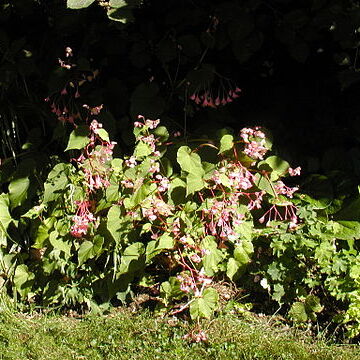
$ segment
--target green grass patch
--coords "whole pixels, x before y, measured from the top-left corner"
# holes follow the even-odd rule
[[[188,359],[262,359],[266,360],[279,359],[289,360],[293,359],[350,360],[360,360],[360,353],[357,346],[330,345],[322,341],[315,341],[303,332],[278,325],[270,325],[267,319],[258,318],[246,319],[228,315],[209,321],[204,321],[201,326],[208,334],[208,341],[204,343],[190,343],[182,338],[191,330],[193,325],[170,318],[164,319],[156,318],[148,313],[135,314],[126,309],[119,309],[108,315],[88,316],[77,318],[53,315],[28,315],[5,313],[0,313],[0,359],[18,360],[33,359],[57,359],[61,360],[74,359],[100,360],[123,359],[164,359],[169,360]]]

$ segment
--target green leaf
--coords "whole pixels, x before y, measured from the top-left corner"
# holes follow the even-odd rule
[[[301,322],[305,322],[308,320],[308,316],[305,308],[305,304],[300,302],[296,302],[294,303],[293,303],[289,311],[289,316],[293,321],[301,323]]]
[[[9,187],[9,197],[11,205],[11,208],[14,208],[23,204],[23,203],[27,198],[28,190],[30,185],[30,181],[29,177],[25,177],[23,178],[17,178],[10,182]]]
[[[336,221],[333,222],[334,228],[334,237],[335,237],[341,240],[348,240],[359,239],[360,237],[360,222],[354,221],[339,221],[335,222]]]
[[[174,276],[171,276],[168,281],[163,282],[160,287],[160,295],[165,301],[170,300],[179,299],[183,298],[185,294],[184,293],[180,288],[180,283],[178,279]]]
[[[163,143],[168,140],[169,136],[169,133],[166,127],[164,126],[158,126],[153,132],[154,136],[162,143]]]
[[[99,129],[97,129],[97,135],[99,135],[99,136],[103,141],[110,142],[109,134],[108,133],[105,129],[101,128]]]
[[[311,312],[315,313],[318,313],[322,311],[323,310],[323,306],[321,305],[319,297],[318,297],[314,295],[308,295],[305,300],[305,304],[306,310],[309,314]]]
[[[44,185],[44,195],[43,202],[46,203],[56,200],[64,191],[69,182],[68,176],[70,167],[72,165],[61,163],[55,165],[50,172],[46,181]]]
[[[288,162],[284,160],[277,156],[270,156],[265,160],[259,163],[258,166],[260,170],[263,164],[267,164],[272,170],[270,177],[271,180],[274,181],[278,180],[280,177],[286,174],[290,166]]]
[[[71,254],[71,248],[72,244],[64,241],[63,240],[57,231],[53,231],[50,233],[49,240],[51,244],[54,248],[55,249],[62,251],[67,255],[70,256]]]
[[[246,265],[251,261],[250,256],[253,252],[253,246],[251,242],[243,240],[241,244],[237,245],[234,250],[234,258],[242,265]]]
[[[126,1],[124,0],[110,0],[109,3],[109,5],[113,8],[120,8],[128,5]]]
[[[284,286],[282,284],[276,283],[273,288],[272,298],[280,304],[282,303],[281,300],[285,294]]]
[[[202,178],[197,174],[196,174],[191,173],[187,175],[186,180],[186,196],[187,196],[203,189],[206,184]]]
[[[174,247],[174,239],[170,236],[166,234],[161,235],[157,240],[151,241],[148,244],[146,248],[146,261],[147,263],[154,257],[159,254],[162,250],[171,249]]]
[[[93,250],[93,244],[91,241],[85,240],[81,245],[78,252],[78,259],[79,265],[81,265],[87,260],[93,257],[94,257]]]
[[[170,189],[168,190],[169,198],[169,202],[171,201],[174,205],[178,205],[183,203],[185,202],[186,194],[186,183],[182,180],[181,179],[176,177],[177,178],[172,179],[170,183]]]
[[[121,258],[121,262],[119,270],[119,275],[129,272],[135,272],[143,269],[145,263],[144,259],[145,249],[143,244],[139,242],[132,244],[126,248]]]
[[[202,297],[196,298],[190,305],[190,315],[193,320],[204,318],[211,318],[218,305],[219,296],[217,292],[214,288],[208,288],[203,291]]]
[[[5,233],[8,227],[8,226],[12,220],[12,218],[9,211],[9,198],[8,194],[1,194],[0,197],[0,233]]]
[[[191,151],[191,149],[187,146],[183,146],[178,149],[177,154],[177,161],[179,164],[182,170],[192,174],[195,175],[199,175],[197,176],[202,177],[205,173],[202,167],[201,159],[199,155]]]
[[[149,186],[143,185],[140,187],[139,187],[131,197],[130,199],[131,201],[132,207],[139,205],[149,194],[151,191]]]
[[[139,142],[136,146],[134,153],[134,155],[136,158],[145,157],[151,154],[152,152],[152,151],[151,147],[147,144],[143,142]]]
[[[118,244],[121,240],[122,235],[121,228],[121,222],[120,217],[121,219],[122,215],[121,209],[119,205],[113,205],[109,210],[107,216],[107,228],[111,235]]]
[[[239,271],[241,268],[242,267],[240,263],[233,258],[230,258],[227,263],[227,268],[226,272],[227,278],[228,276],[230,280],[235,281],[239,278],[240,274]]]
[[[233,140],[234,139],[232,135],[227,134],[222,137],[220,141],[220,147],[219,154],[220,154],[227,151],[232,149],[234,145]]]
[[[80,125],[82,126],[79,126],[74,130],[70,133],[68,144],[66,149],[64,150],[67,151],[73,149],[83,149],[89,142],[89,137],[88,139],[89,131],[89,127],[85,125]]]
[[[74,9],[78,9],[85,8],[91,5],[91,4],[95,2],[95,0],[67,0],[67,8]]]
[[[251,241],[254,234],[253,230],[254,228],[253,222],[251,221],[245,221],[235,227],[236,232],[240,234],[242,239]]]
[[[79,265],[81,265],[87,261],[89,259],[91,259],[101,254],[104,240],[102,236],[98,235],[94,237],[92,242],[87,240],[82,243],[79,249],[78,254],[78,259]]]
[[[263,190],[272,196],[275,197],[276,195],[273,188],[271,181],[266,177],[258,173],[255,174],[255,179],[254,184],[261,190]]]
[[[23,264],[17,266],[15,270],[14,279],[13,277],[14,284],[16,289],[22,297],[26,297],[26,296],[30,291],[34,281],[35,275],[29,271],[27,265]]]
[[[218,267],[219,263],[223,260],[224,256],[223,252],[217,248],[217,244],[213,236],[207,236],[202,240],[201,245],[200,245],[202,249],[206,250],[206,254],[203,258],[203,265],[207,276],[211,276],[216,275],[214,274],[218,272]]]

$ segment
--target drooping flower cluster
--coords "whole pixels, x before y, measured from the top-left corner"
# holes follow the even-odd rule
[[[278,207],[276,205],[272,205],[270,208],[259,220],[260,223],[266,223],[267,226],[270,226],[270,222],[273,221],[290,221],[289,225],[290,229],[294,229],[296,226],[298,222],[298,218],[296,212],[297,212],[297,208],[294,204],[290,203],[286,203],[284,206]]]
[[[204,288],[212,283],[212,279],[204,274],[204,270],[200,271],[191,271],[193,272],[185,271],[181,272],[177,277],[177,278],[180,283],[180,288],[183,292],[188,293],[192,293],[196,297],[201,296],[202,292]]]
[[[279,180],[274,185],[275,192],[279,195],[284,195],[290,198],[292,198],[294,193],[300,188],[296,187],[290,187],[286,186],[283,182]]]
[[[91,210],[93,206],[92,202],[87,200],[82,201],[75,201],[77,208],[76,215],[72,217],[73,224],[71,227],[70,234],[76,238],[80,238],[86,236],[87,234],[90,223],[95,223],[96,219]]]
[[[112,160],[113,149],[116,143],[107,141],[102,138],[102,124],[93,119],[89,127],[89,141],[78,158],[72,159],[82,171],[84,179],[85,191],[87,200],[77,203],[78,207],[77,213],[73,218],[74,223],[70,232],[74,237],[81,237],[86,235],[89,223],[95,221],[95,218],[90,209],[92,203],[91,198],[91,194],[97,190],[103,188],[107,188],[110,184],[109,179],[112,169],[109,162]]]
[[[53,113],[57,116],[58,120],[64,123],[70,123],[75,125],[75,120],[82,118],[81,112],[74,99],[80,98],[80,88],[84,83],[93,81],[99,73],[99,70],[89,71],[85,71],[76,68],[76,64],[72,63],[73,51],[70,47],[65,47],[65,54],[66,60],[58,59],[61,68],[68,70],[72,70],[72,79],[66,83],[64,87],[59,91],[53,93],[46,98],[45,101],[50,103],[51,111]],[[91,115],[97,115],[101,109],[91,108]],[[83,105],[84,108],[90,108],[86,105]]]
[[[205,221],[205,227],[207,234],[219,237],[222,240],[235,240],[240,236],[234,230],[234,228],[242,223],[245,217],[245,215],[239,212],[238,207],[238,201],[233,201],[234,199],[226,199],[219,201],[215,199],[208,201],[210,202],[210,206],[202,211],[203,217]]]
[[[111,169],[108,164],[112,159],[113,149],[116,143],[103,140],[99,134],[103,125],[94,119],[90,125],[89,143],[85,148],[82,154],[76,160],[79,167],[83,169],[85,176],[86,184],[90,192],[101,188],[105,188],[110,185],[109,178],[109,174],[111,173]]]
[[[200,89],[194,92],[189,98],[196,104],[203,107],[207,107],[216,108],[220,106],[223,106],[231,102],[235,99],[239,97],[242,90],[238,87],[227,89],[223,87],[218,89],[218,90],[215,96],[214,93],[211,89],[206,89],[202,90]]]

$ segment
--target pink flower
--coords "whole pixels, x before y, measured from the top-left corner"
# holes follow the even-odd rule
[[[91,202],[86,200],[85,201],[81,201],[77,202],[78,208],[75,216],[73,216],[72,220],[74,223],[71,227],[70,234],[75,237],[79,238],[85,236],[87,233],[89,224],[95,221],[96,219],[89,209],[91,206]]]
[[[159,125],[160,121],[160,119],[155,120],[151,120],[148,119],[145,121],[145,125],[149,127],[150,129],[154,129]]]
[[[134,168],[137,164],[136,158],[133,156],[132,155],[129,159],[125,160],[125,164],[130,168]]]
[[[291,166],[288,170],[289,175],[292,176],[296,176],[300,175],[301,171],[301,167],[296,167],[298,168],[292,169]]]

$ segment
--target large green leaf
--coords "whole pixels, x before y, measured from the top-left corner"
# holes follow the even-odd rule
[[[134,153],[134,155],[136,158],[145,157],[151,154],[152,152],[152,150],[148,144],[141,142],[136,146]]]
[[[22,297],[26,297],[27,294],[31,291],[32,285],[34,281],[35,275],[29,271],[27,265],[23,264],[20,264],[22,265],[17,266],[15,270],[14,279],[13,277],[14,284],[16,289]]]
[[[81,149],[85,147],[89,142],[89,137],[88,139],[89,131],[89,127],[85,125],[80,125],[82,126],[79,126],[74,130],[70,133],[68,144],[65,150],[66,151],[73,149]]]
[[[192,173],[189,173],[186,178],[186,196],[187,196],[203,189],[206,184],[200,175]]]
[[[147,263],[154,257],[159,254],[162,250],[171,249],[174,247],[174,239],[170,236],[166,234],[161,235],[157,240],[150,241],[147,246],[146,249],[146,261]]]
[[[143,269],[145,262],[144,256],[145,252],[145,249],[143,244],[139,242],[132,244],[126,248],[121,258],[121,262],[119,270],[119,274],[123,274],[129,272],[135,272]]]
[[[113,205],[109,210],[107,217],[107,225],[106,225],[108,230],[116,242],[119,243],[121,240],[121,220],[120,220],[122,215],[121,213],[121,209],[119,205]]]
[[[235,281],[239,278],[240,274],[240,271],[239,271],[242,267],[240,263],[236,260],[234,258],[230,258],[227,263],[227,268],[226,272],[227,278],[228,276],[230,280]]]
[[[227,134],[223,136],[220,141],[220,145],[219,154],[223,153],[224,152],[232,149],[234,145],[233,141],[234,139],[232,135],[228,134]]]
[[[95,0],[67,0],[67,7],[71,9],[78,9],[85,8],[91,5],[91,4],[95,2]]]
[[[11,181],[9,185],[9,197],[11,205],[11,208],[14,208],[23,204],[23,202],[27,199],[28,191],[30,185],[30,181],[29,177],[25,177],[23,178],[17,178]]]
[[[177,156],[177,161],[179,164],[182,170],[195,175],[202,177],[205,173],[202,167],[202,164],[200,156],[192,151],[188,146],[183,146],[178,149]]]
[[[100,128],[102,129],[97,129],[97,135],[104,141],[110,142],[110,140],[108,132],[104,129]]]
[[[51,244],[54,248],[55,249],[62,251],[67,255],[70,256],[71,254],[71,248],[72,244],[63,240],[63,239],[59,234],[57,231],[53,231],[50,233],[49,240]]]
[[[261,173],[256,173],[258,174],[255,174],[255,180],[254,182],[257,187],[261,190],[263,190],[269,194],[275,197],[276,195],[273,187],[271,182],[267,177],[260,174]]]
[[[267,165],[271,168],[272,172],[270,176],[271,181],[275,181],[277,180],[282,176],[286,174],[290,166],[288,162],[284,160],[277,156],[270,156],[265,160],[259,163],[258,166],[261,170],[262,166]]]
[[[202,297],[197,298],[190,304],[190,317],[194,320],[201,318],[211,318],[218,305],[219,296],[217,292],[214,288],[208,288],[203,291]]]
[[[114,8],[120,8],[128,5],[127,2],[128,1],[122,0],[110,0],[109,3],[110,6]]]
[[[217,244],[213,236],[207,236],[202,240],[201,244],[201,248],[205,250],[206,250],[206,254],[203,258],[203,263],[206,275],[209,276],[213,276],[218,271],[218,267],[219,263],[223,260],[224,256],[224,255],[221,250],[217,249]]]
[[[251,242],[249,241],[245,241],[245,240],[240,243],[242,244],[237,245],[234,250],[234,258],[242,265],[247,265],[250,261],[250,256],[253,252],[253,246]]]
[[[335,237],[342,240],[350,240],[359,239],[360,237],[360,222],[356,221],[339,221],[335,222],[334,220],[333,224],[334,230],[334,237]]]
[[[308,315],[306,311],[305,304],[301,302],[296,302],[294,303],[293,303],[289,311],[289,317],[294,321],[299,323],[304,322],[306,322],[308,319]]]
[[[64,191],[69,181],[68,177],[70,165],[68,164],[60,163],[56,165],[50,172],[46,181],[44,185],[44,195],[43,202],[46,203],[57,199]]]
[[[79,249],[78,254],[78,259],[79,265],[81,265],[89,259],[91,259],[101,254],[104,240],[102,236],[98,235],[93,238],[93,241],[89,241],[87,240],[82,243]]]
[[[8,226],[12,220],[12,218],[9,211],[9,198],[8,194],[1,194],[0,197],[0,232],[6,232],[6,230]]]

